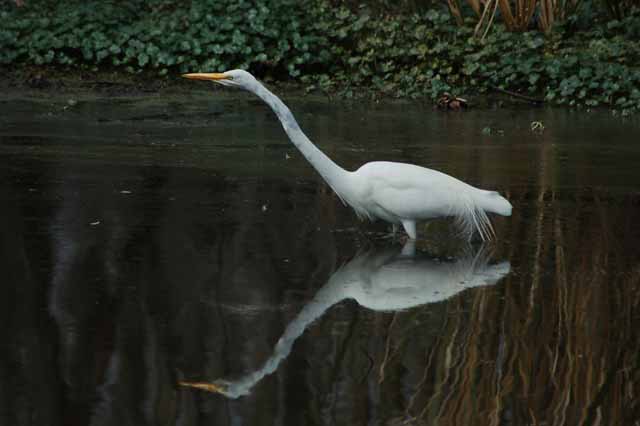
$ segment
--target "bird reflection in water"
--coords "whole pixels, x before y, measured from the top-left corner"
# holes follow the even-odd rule
[[[327,282],[286,328],[284,333],[277,343],[270,358],[258,369],[232,381],[218,380],[211,382],[179,382],[180,385],[218,393],[234,399],[249,394],[251,389],[262,379],[276,370],[278,366],[290,353],[295,340],[302,335],[307,327],[326,312],[332,306],[345,299],[354,299],[359,305],[375,311],[391,311],[404,310],[431,303],[441,302],[469,288],[495,284],[510,272],[510,264],[507,260],[496,264],[489,264],[489,256],[484,246],[474,251],[470,250],[458,259],[449,262],[415,253],[415,241],[409,240],[401,250],[394,248],[374,249],[360,254],[334,272]]]

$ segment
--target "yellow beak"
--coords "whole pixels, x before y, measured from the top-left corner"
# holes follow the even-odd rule
[[[222,73],[191,73],[189,74],[184,74],[181,76],[188,79],[201,80],[223,80],[229,78]]]

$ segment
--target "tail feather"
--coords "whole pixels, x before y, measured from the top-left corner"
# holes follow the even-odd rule
[[[505,216],[510,216],[512,211],[512,206],[510,202],[495,191],[478,190],[473,196],[478,207],[485,211]]]
[[[485,211],[476,201],[473,197],[467,195],[460,198],[453,214],[455,216],[457,225],[459,226],[463,234],[469,238],[471,237],[474,231],[477,231],[483,241],[488,241],[495,237],[495,232],[491,222]]]

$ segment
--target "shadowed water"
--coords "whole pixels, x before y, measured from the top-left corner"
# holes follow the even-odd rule
[[[272,113],[252,97],[215,93],[175,97],[79,98],[76,105],[61,99],[0,98],[0,265],[4,272],[0,290],[0,424],[13,425],[573,425],[640,425],[640,123],[604,113],[532,109],[443,113],[415,104],[342,104],[318,98],[290,100],[292,110],[312,140],[341,165],[353,169],[367,161],[379,159],[405,161],[436,168],[482,188],[498,190],[510,199],[515,209],[511,218],[494,218],[497,241],[467,246],[447,220],[420,225],[422,238],[414,248],[386,238],[386,225],[358,223],[288,142]],[[531,121],[542,121],[545,131],[531,131]],[[180,381],[200,384],[205,390],[177,385]]]

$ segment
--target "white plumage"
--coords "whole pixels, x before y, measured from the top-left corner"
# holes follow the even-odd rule
[[[289,109],[249,73],[242,70],[234,70],[223,73],[184,74],[186,78],[214,81],[223,85],[239,87],[257,95],[271,107],[278,117],[291,141],[345,203],[351,206],[360,218],[369,220],[382,219],[394,225],[394,229],[401,224],[411,239],[417,238],[416,221],[449,216],[454,217],[468,235],[477,230],[483,240],[490,239],[494,234],[487,212],[507,216],[511,215],[512,205],[496,192],[478,189],[444,173],[411,164],[379,161],[367,163],[354,172],[344,170],[318,149],[303,133]]]

